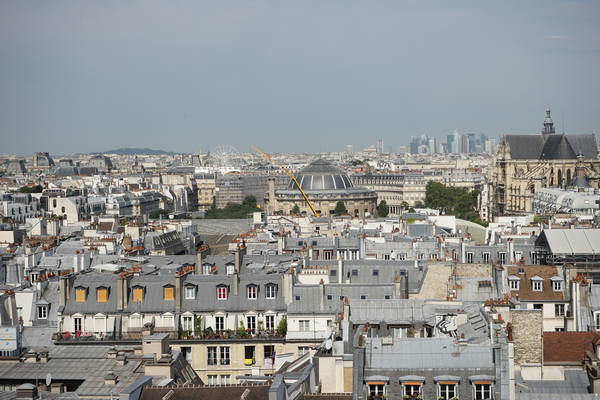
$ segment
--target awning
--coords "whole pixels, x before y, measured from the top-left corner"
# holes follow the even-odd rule
[[[438,376],[434,377],[434,381],[437,383],[444,384],[455,384],[459,382],[460,382],[460,376],[442,375],[443,376]]]
[[[488,384],[490,385],[494,383],[495,379],[495,377],[490,375],[475,375],[469,377],[469,381],[473,384]]]
[[[384,385],[388,383],[389,383],[389,376],[373,375],[371,376],[365,376],[364,381],[368,384],[375,384]]]
[[[426,377],[422,376],[413,375],[409,375],[407,376],[403,376],[399,377],[399,381],[401,384],[410,385],[422,385],[424,381],[425,383]]]

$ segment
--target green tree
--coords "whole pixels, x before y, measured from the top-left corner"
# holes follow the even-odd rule
[[[291,211],[291,214],[294,215],[299,215],[301,213],[300,209],[298,205],[294,205],[294,206]]]
[[[210,219],[243,219],[248,217],[248,215],[256,211],[257,211],[257,204],[255,196],[246,196],[243,200],[241,204],[237,204],[231,203],[227,204],[224,208],[218,209],[215,204],[205,213],[205,218]]]
[[[406,210],[410,207],[409,205],[406,201],[402,201],[401,206],[402,208]]]
[[[43,191],[43,187],[40,185],[37,185],[33,186],[23,186],[16,191],[19,193],[40,193]]]
[[[482,225],[486,224],[479,219],[477,211],[477,200],[480,192],[476,190],[470,191],[466,188],[448,187],[438,182],[429,181],[426,187],[426,191],[425,206],[443,211],[447,214],[454,215],[458,218],[468,220]]]
[[[415,202],[414,208],[423,208],[426,206],[420,201],[416,201],[418,202]]]
[[[342,201],[338,201],[334,210],[334,215],[336,216],[340,216],[346,214],[348,212],[343,202]]]
[[[389,207],[386,202],[385,200],[381,200],[377,208],[377,212],[380,217],[387,217],[389,213]]]
[[[352,162],[351,160],[351,165],[354,166],[362,165],[364,162],[360,160],[353,160]]]
[[[161,216],[161,214],[163,218],[168,218],[168,211],[167,211],[163,209],[159,209],[150,213],[149,216],[152,219],[159,219]]]
[[[277,334],[281,336],[285,336],[287,333],[287,320],[284,316],[279,322],[276,331]]]

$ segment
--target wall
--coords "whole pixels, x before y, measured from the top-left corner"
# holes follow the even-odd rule
[[[541,310],[515,310],[511,313],[513,332],[513,341],[515,349],[515,364],[519,365],[524,364],[541,364],[543,351],[542,333],[543,317]]]

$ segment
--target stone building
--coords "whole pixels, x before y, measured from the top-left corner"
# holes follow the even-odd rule
[[[577,170],[578,174],[584,174],[587,178],[591,187],[598,188],[600,184],[600,163],[596,138],[594,134],[583,134],[569,135],[556,133],[553,122],[548,108],[541,134],[509,134],[505,135],[500,145],[496,156],[492,182],[493,211],[495,215],[531,212],[534,194],[541,188],[550,187],[566,187],[574,185]]]
[[[313,162],[296,174],[295,178],[319,214],[325,216],[332,215],[338,201],[343,202],[350,215],[362,218],[369,215],[375,215],[377,204],[377,193],[369,189],[354,187],[348,175],[325,160],[320,159]],[[292,179],[284,190],[275,190],[275,180],[270,180],[266,203],[269,214],[279,214],[289,215],[296,205],[303,214],[312,214],[311,210]]]

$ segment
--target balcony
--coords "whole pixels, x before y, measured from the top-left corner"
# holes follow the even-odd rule
[[[239,329],[235,330],[213,331],[212,329],[208,328],[197,334],[190,332],[180,332],[178,340],[256,340],[284,340],[285,336],[274,330],[263,330]]]

